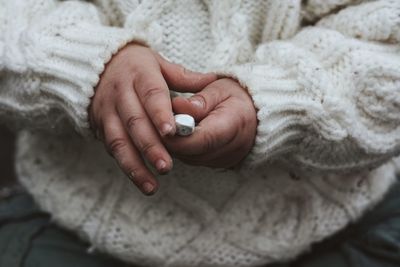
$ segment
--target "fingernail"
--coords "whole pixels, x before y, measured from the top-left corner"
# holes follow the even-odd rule
[[[149,182],[144,182],[142,185],[142,191],[147,195],[151,195],[155,193],[155,186]]]
[[[135,177],[135,173],[134,172],[130,172],[132,173],[129,173],[128,178],[129,176],[129,179],[133,182]]]
[[[188,100],[192,103],[191,104],[197,107],[202,108],[204,107],[203,102],[194,98],[192,98]]]
[[[159,159],[156,163],[156,167],[159,172],[166,171],[166,169],[167,165],[165,161],[160,159],[160,161]]]
[[[172,125],[168,123],[163,123],[165,124],[162,124],[160,132],[162,136],[163,136],[167,135],[171,133],[173,129]]]

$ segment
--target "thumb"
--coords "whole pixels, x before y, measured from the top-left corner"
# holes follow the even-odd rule
[[[182,66],[168,61],[159,55],[157,53],[156,57],[160,65],[162,74],[163,74],[164,78],[171,90],[182,92],[188,92],[195,93],[201,90],[209,84],[217,80],[218,76],[213,73],[202,73],[191,71],[187,69]]]
[[[205,111],[203,107],[201,106],[196,105],[197,101],[194,105],[188,98],[180,96],[178,96],[172,99],[172,108],[175,114],[187,114],[192,116],[195,120],[197,122],[201,120],[205,117]]]
[[[192,116],[196,121],[200,121],[203,119],[219,105],[223,102],[229,98],[228,90],[224,90],[216,86],[208,86],[198,93],[188,98],[180,96],[176,97],[172,100],[172,106],[175,113],[179,113],[188,114]]]

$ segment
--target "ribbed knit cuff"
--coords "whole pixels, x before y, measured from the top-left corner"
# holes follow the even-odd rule
[[[46,95],[54,101],[59,108],[63,109],[67,115],[72,121],[77,131],[85,136],[90,136],[88,117],[88,108],[91,98],[94,94],[94,89],[99,81],[100,74],[103,72],[106,63],[110,60],[112,56],[128,43],[132,41],[138,42],[146,44],[142,36],[126,29],[96,25],[84,22],[78,22],[56,30],[50,34],[45,32],[38,32],[28,35],[29,41],[33,44],[32,51],[26,52],[28,66],[35,72],[38,72],[42,78],[40,88],[42,94]]]
[[[327,112],[323,106],[328,105],[329,99],[317,93],[306,92],[301,84],[301,78],[286,70],[277,66],[265,65],[261,65],[254,63],[250,63],[245,65],[235,66],[223,71],[217,71],[218,74],[234,78],[248,91],[252,98],[257,111],[258,125],[255,145],[248,155],[241,164],[242,167],[254,167],[271,161],[287,153],[294,152],[310,133],[318,131],[318,133],[330,140],[339,139],[346,135],[337,124],[334,120],[327,119]],[[309,73],[306,75],[318,75],[318,73]],[[310,129],[313,127],[318,127],[318,129]],[[319,72],[315,68],[314,72]]]

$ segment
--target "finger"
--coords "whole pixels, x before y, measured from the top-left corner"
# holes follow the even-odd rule
[[[168,86],[164,79],[156,62],[148,62],[141,67],[140,72],[136,76],[134,80],[134,88],[148,116],[159,132],[161,136],[168,135],[174,135],[176,130],[172,110],[170,95]]]
[[[190,92],[194,93],[200,91],[209,84],[217,80],[218,76],[213,73],[202,73],[191,71],[185,68],[181,65],[175,64],[165,59],[157,54],[156,57],[160,64],[162,73],[171,90],[182,92]]]
[[[172,101],[172,106],[175,113],[179,113],[188,114],[192,116],[196,121],[200,121],[208,115],[219,104],[229,99],[231,95],[229,89],[224,84],[225,88],[220,88],[217,83],[213,83],[215,84],[205,87],[203,90],[189,98],[185,98],[181,96],[175,97]]]
[[[243,161],[250,151],[253,145],[243,145],[246,143],[243,139],[240,134],[235,136],[234,140],[228,144],[227,144],[211,153],[206,153],[198,155],[175,155],[179,160],[185,163],[190,165],[201,166],[205,166],[213,168],[231,168],[236,166],[242,161]]]
[[[178,136],[165,138],[163,141],[168,150],[173,154],[180,155],[197,155],[212,152],[225,146],[233,141],[238,130],[236,128],[238,124],[237,114],[233,114],[227,107],[221,106],[208,116],[201,121],[192,135],[184,138]]]
[[[172,167],[172,159],[162,143],[154,127],[151,123],[133,90],[126,90],[126,92],[121,98],[118,106],[117,107],[117,111],[135,146],[152,165],[156,168],[159,173],[167,173]]]
[[[109,152],[116,160],[121,169],[142,192],[147,195],[154,194],[157,190],[158,184],[153,175],[146,167],[139,153],[132,144],[118,116],[114,115],[115,116],[109,116],[104,122],[104,140],[106,147]]]
[[[235,141],[232,142],[218,149],[211,153],[206,153],[198,155],[179,155],[178,158],[182,161],[188,164],[192,165],[201,166],[205,166],[213,168],[230,168],[238,163],[239,159],[236,160],[236,157],[227,157],[227,155],[233,155],[237,154],[242,153],[243,156],[243,149],[235,146]]]

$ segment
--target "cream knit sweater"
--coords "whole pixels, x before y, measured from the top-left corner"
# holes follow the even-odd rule
[[[98,249],[130,262],[146,266],[213,266],[259,266],[273,262],[290,260],[310,248],[311,244],[332,234],[360,217],[362,213],[379,201],[395,179],[395,158],[400,152],[400,0],[369,1],[343,0],[155,0],[142,1],[132,0],[67,1],[45,0],[0,0],[0,120],[22,130],[18,138],[17,169],[20,180],[33,195],[41,207],[52,214],[54,221],[76,232]],[[197,71],[213,71],[236,78],[251,94],[258,111],[259,124],[255,146],[240,166],[233,170],[220,170],[188,166],[176,161],[173,171],[167,176],[159,177],[160,190],[154,197],[145,197],[130,184],[99,142],[91,137],[88,125],[87,109],[105,63],[122,47],[132,40],[143,42],[175,62]]]

